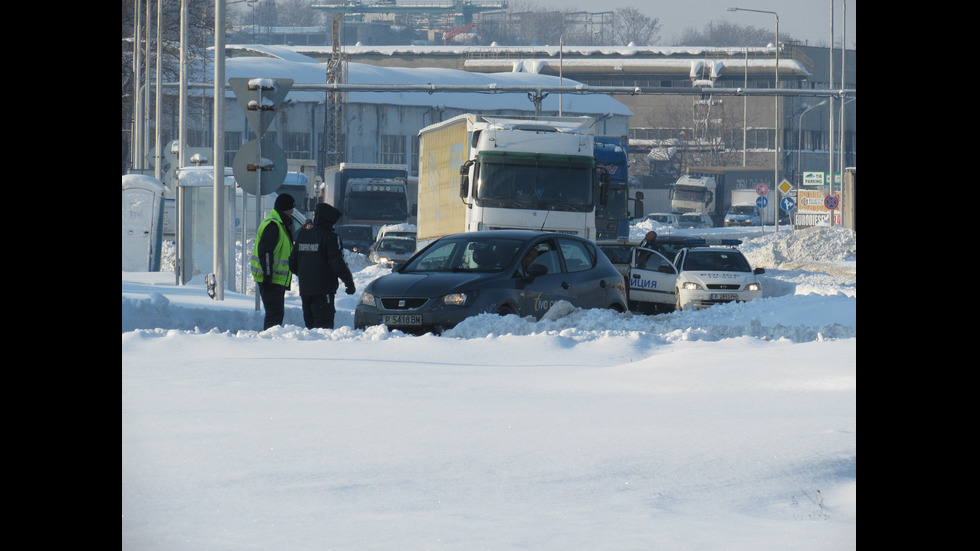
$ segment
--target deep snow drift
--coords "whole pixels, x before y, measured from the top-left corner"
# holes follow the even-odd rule
[[[491,315],[473,317],[443,336],[410,336],[378,328],[351,329],[355,302],[368,281],[389,271],[348,256],[359,292],[339,296],[335,330],[305,330],[295,289],[287,297],[286,325],[263,332],[253,296],[226,290],[224,302],[209,299],[201,282],[175,287],[172,273],[123,273],[122,292],[122,549],[211,550],[326,549],[638,549],[835,550],[856,548],[856,234],[836,226],[793,231],[742,230],[743,249],[753,266],[765,267],[763,300],[650,316],[555,307],[542,322]],[[665,233],[666,228],[639,225],[632,229],[635,240],[651,227]],[[726,229],[686,232],[730,236]]]

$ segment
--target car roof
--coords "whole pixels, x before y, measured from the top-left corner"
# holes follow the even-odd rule
[[[612,246],[621,245],[630,246],[634,246],[638,244],[638,242],[634,242],[627,239],[617,239],[613,240],[599,240],[595,243],[600,246]]]
[[[698,252],[731,252],[733,251],[741,253],[738,249],[734,247],[716,246],[703,247],[697,246],[699,247],[689,247],[692,249],[697,249]]]
[[[582,237],[574,235],[556,232],[532,230],[510,229],[501,229],[497,230],[484,230],[477,232],[468,232],[453,234],[440,239],[457,238],[472,238],[476,237],[489,239],[494,238],[507,238],[525,240],[529,240],[547,236],[552,237],[560,237],[582,239]]]

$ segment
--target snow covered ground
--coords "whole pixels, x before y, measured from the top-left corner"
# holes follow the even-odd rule
[[[653,316],[556,308],[542,322],[490,315],[473,317],[443,336],[409,336],[382,328],[352,329],[354,304],[369,281],[389,271],[349,255],[358,293],[339,296],[335,330],[305,330],[296,289],[287,294],[286,325],[265,331],[253,296],[225,290],[225,301],[211,301],[201,280],[177,287],[172,273],[122,273],[122,541],[124,550],[471,549],[638,549],[835,550],[856,548],[856,234],[838,226],[802,230],[739,230],[751,265],[765,267],[763,300]],[[645,223],[631,229],[637,242],[647,229],[670,230]],[[731,236],[732,230],[684,230],[691,234]]]

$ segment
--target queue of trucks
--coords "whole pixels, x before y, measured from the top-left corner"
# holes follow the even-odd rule
[[[725,218],[732,206],[748,202],[754,205],[760,196],[757,189],[760,184],[765,184],[767,209],[759,215],[775,218],[776,200],[776,193],[774,185],[774,175],[771,169],[745,167],[689,167],[686,173],[679,178],[671,190],[671,211],[678,213],[704,213],[710,216],[715,226],[720,227],[725,225]]]
[[[597,136],[593,130],[596,120],[591,117],[552,117],[492,116],[469,113],[425,127],[419,133],[419,161],[417,193],[410,198],[408,166],[348,163],[327,167],[315,202],[329,202],[345,213],[340,223],[379,226],[416,220],[418,248],[449,234],[494,229],[542,229],[586,237],[592,240],[627,239],[629,234],[629,202],[629,192],[626,136]],[[771,169],[746,167],[689,167],[670,189],[670,210],[675,213],[706,213],[716,226],[773,224],[778,213]],[[760,202],[759,185],[769,190]]]

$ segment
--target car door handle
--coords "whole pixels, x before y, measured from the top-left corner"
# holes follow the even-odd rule
[[[602,281],[601,279],[599,284],[601,288],[605,288],[607,285],[606,281],[603,279]]]
[[[566,281],[562,281],[561,286],[564,289],[568,289],[570,286],[568,282]]]

